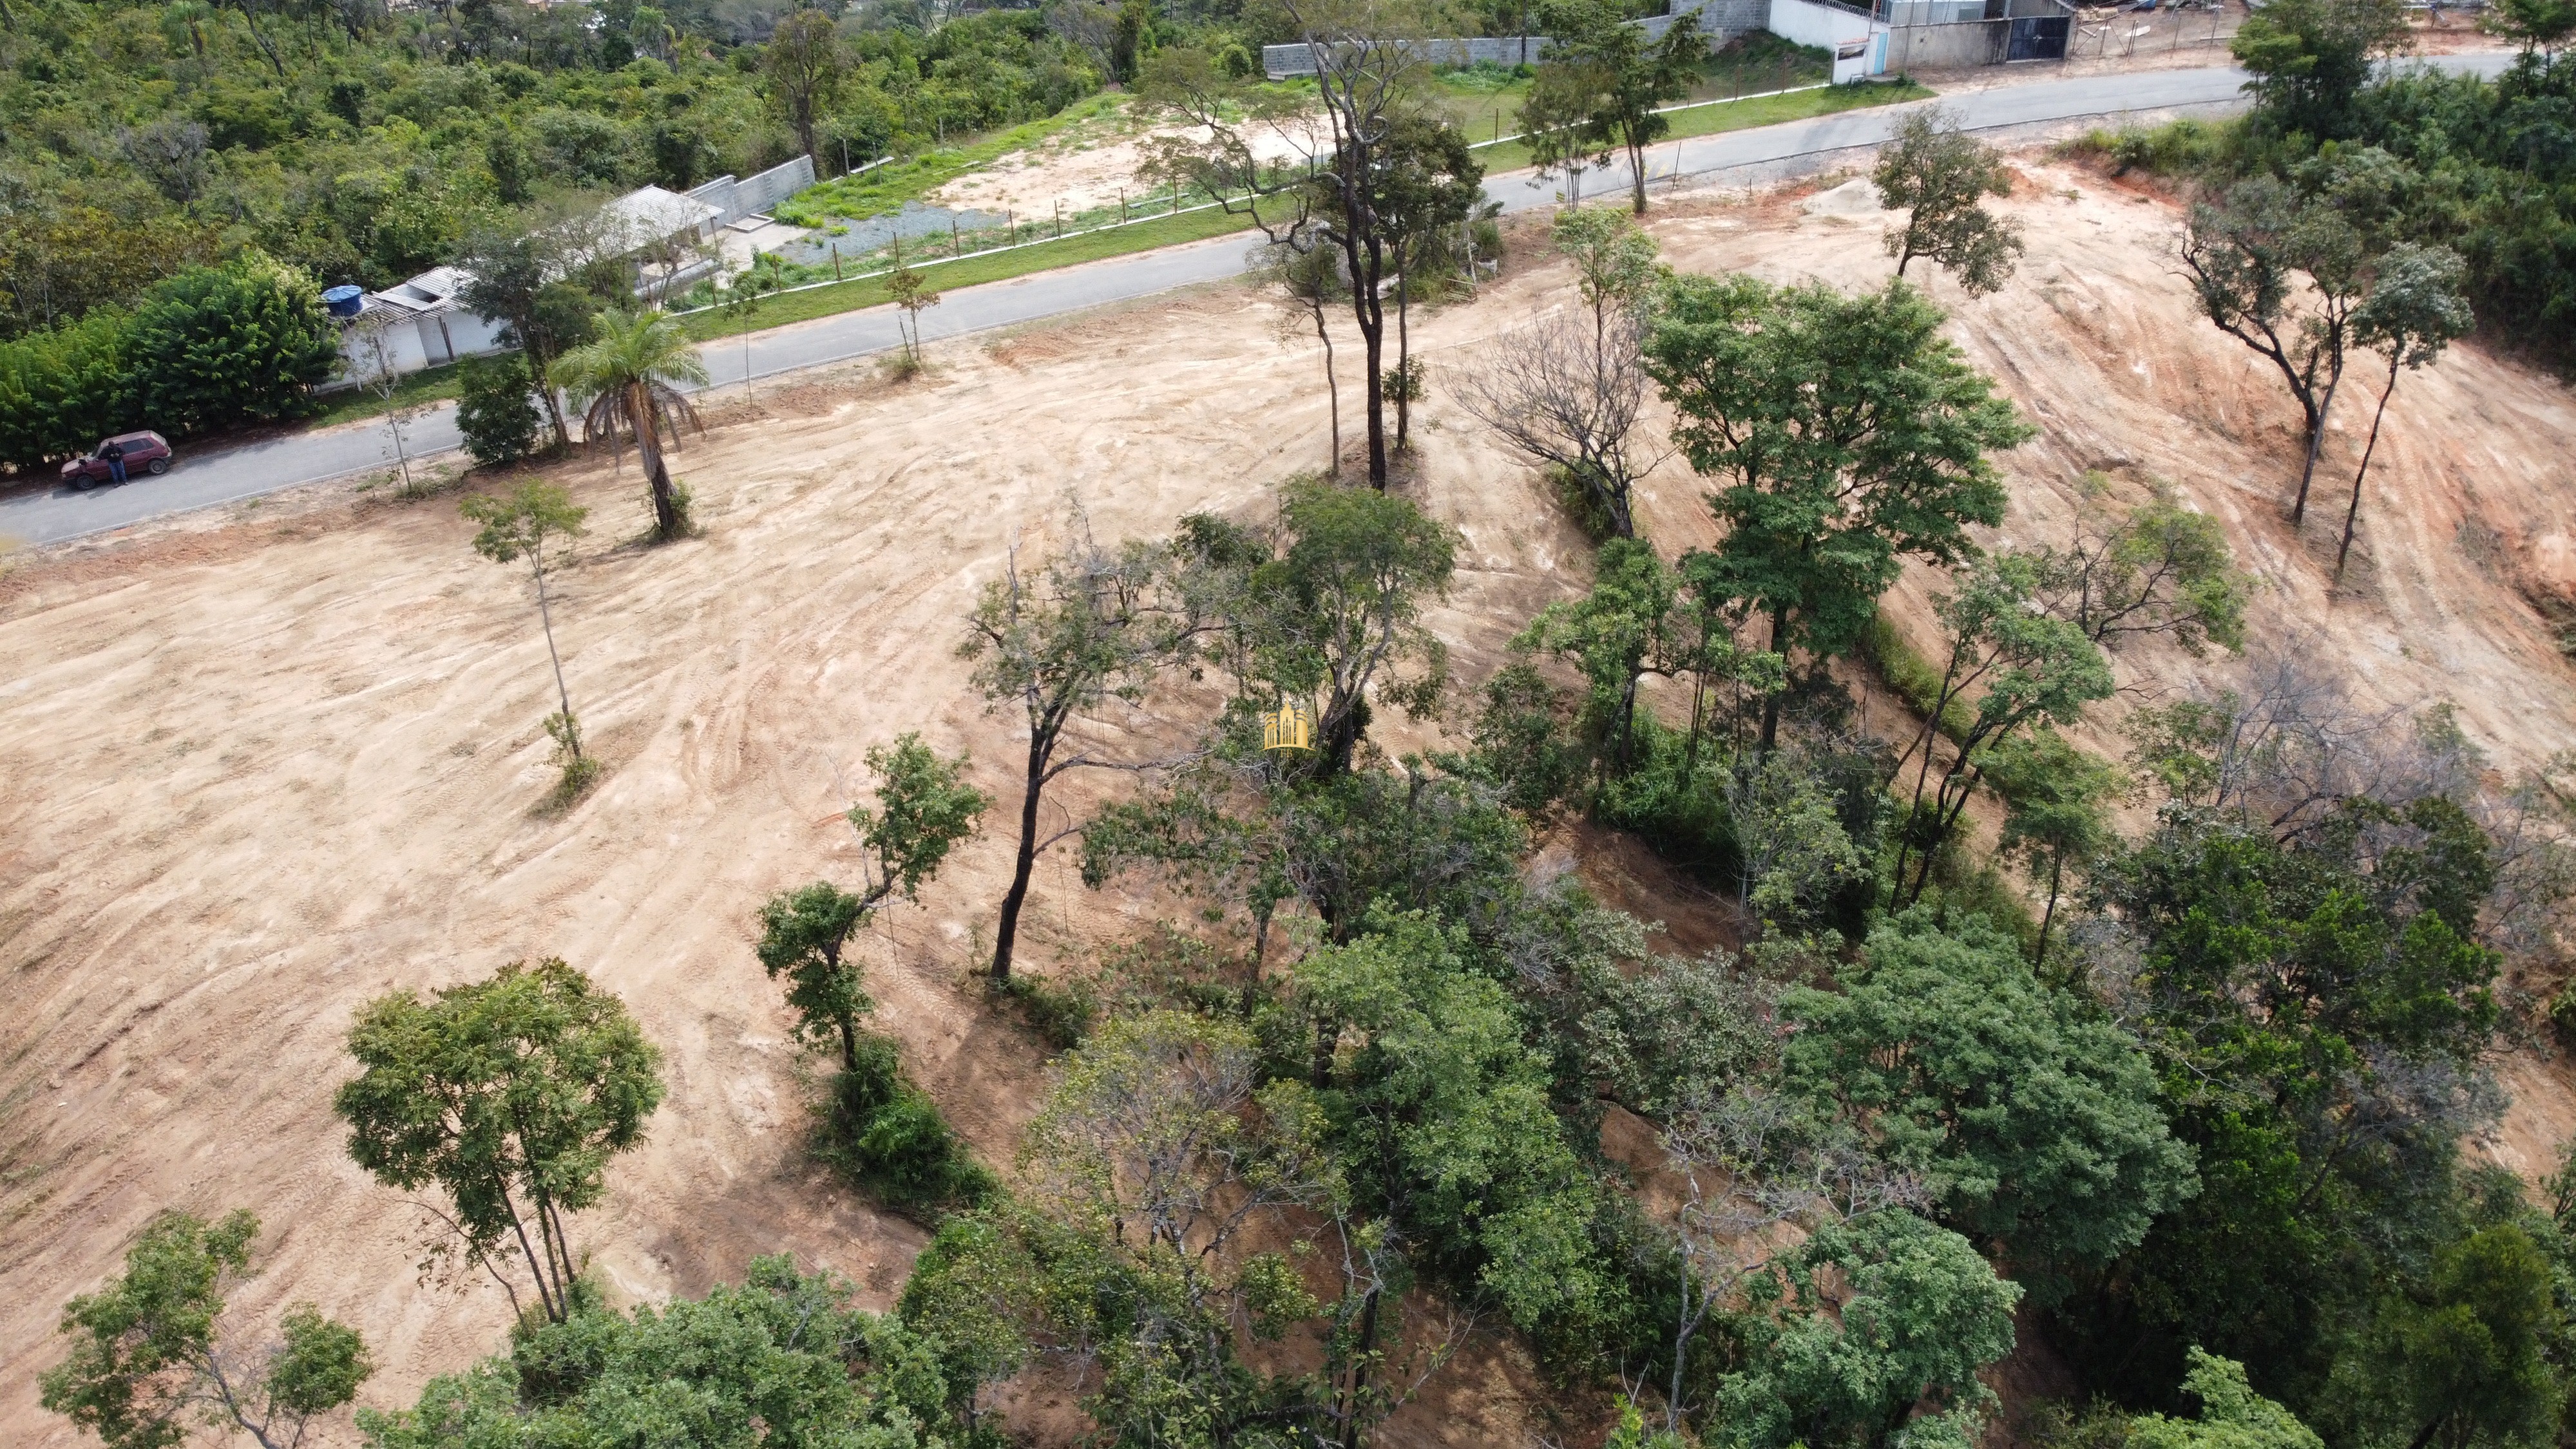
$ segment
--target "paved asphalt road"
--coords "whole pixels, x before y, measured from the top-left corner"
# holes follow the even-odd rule
[[[79,493],[61,487],[31,489],[0,500],[0,539],[38,545],[105,531],[161,515],[228,503],[303,484],[393,466],[393,439],[382,423],[361,423],[187,456],[165,477]],[[1249,249],[1243,237],[1233,236],[953,291],[922,319],[926,339],[949,337],[1123,301],[1239,274]],[[2229,66],[2023,82],[1947,94],[1941,99],[1976,130],[2239,101],[2246,74]],[[1892,106],[1708,136],[1655,148],[1655,175],[1697,175],[1884,142],[1911,106]],[[747,357],[756,378],[890,350],[897,345],[893,310],[882,306],[753,334]],[[1486,192],[1512,212],[1556,203],[1564,184],[1518,171],[1489,179]],[[410,424],[404,441],[414,459],[460,446],[452,407],[441,407]],[[746,349],[736,341],[708,345],[705,353],[716,387],[744,380]],[[2507,54],[2436,57],[2434,64],[2494,76],[2511,62]],[[1615,171],[1588,176],[1596,195],[1618,185]]]

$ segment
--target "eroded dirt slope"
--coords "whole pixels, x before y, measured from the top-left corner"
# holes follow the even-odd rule
[[[0,1442],[73,1443],[32,1401],[63,1299],[99,1281],[153,1211],[253,1206],[268,1223],[251,1312],[306,1298],[363,1328],[385,1367],[364,1401],[389,1406],[498,1341],[505,1305],[489,1285],[417,1285],[419,1213],[348,1165],[328,1105],[351,1012],[372,994],[470,979],[513,957],[560,954],[624,996],[668,1055],[669,1102],[579,1233],[617,1291],[642,1299],[702,1291],[766,1250],[845,1272],[886,1302],[922,1239],[802,1166],[800,1065],[749,949],[751,909],[771,890],[853,870],[844,810],[864,789],[862,753],[908,729],[973,753],[986,788],[1007,789],[1015,732],[971,697],[953,650],[961,614],[1015,537],[1035,548],[1071,492],[1104,537],[1164,531],[1187,510],[1259,511],[1273,482],[1323,461],[1326,407],[1312,345],[1282,347],[1264,303],[1227,289],[942,354],[934,380],[891,388],[865,373],[783,388],[682,456],[707,535],[664,551],[621,544],[645,521],[634,474],[587,462],[557,471],[593,509],[593,532],[561,583],[557,619],[574,697],[611,772],[567,817],[540,816],[551,687],[524,577],[476,558],[450,501],[384,506],[329,491],[15,563],[0,592]],[[2526,596],[2576,589],[2568,471],[2576,409],[2557,385],[2463,347],[2402,389],[2381,446],[2367,556],[2342,594],[2328,591],[2325,526],[2296,538],[2279,515],[2293,444],[2289,406],[2249,354],[2196,320],[2170,262],[2171,208],[2032,160],[2024,278],[1974,304],[1934,279],[1960,338],[2044,430],[2011,458],[2013,540],[2058,537],[2088,468],[2140,489],[2152,474],[2227,522],[2259,584],[2257,635],[2341,664],[2367,701],[2456,700],[2465,727],[2509,766],[2576,744],[2576,682]],[[1561,268],[1523,265],[1477,303],[1414,318],[1435,369],[1417,496],[1466,534],[1458,590],[1435,620],[1472,683],[1535,607],[1580,585],[1585,552],[1530,479],[1441,396],[1438,368],[1471,361],[1476,341],[1570,297]],[[1001,1165],[1042,1084],[1042,1051],[958,987],[1005,881],[1008,843],[989,832],[867,948],[884,1026],[952,1118]],[[1656,226],[1677,264],[1868,284],[1886,275],[1874,220],[1778,198],[1683,198]],[[1041,866],[1028,954],[1042,967],[1153,912],[1148,896],[1084,893],[1064,859]],[[1668,549],[1708,537],[1695,481],[1668,466],[1643,514]],[[1417,1441],[1513,1442],[1519,1427],[1455,1418],[1456,1391],[1405,1426]],[[2152,689],[2225,664],[2144,650],[2122,657],[2123,683]],[[1897,606],[1917,626],[1935,577],[1909,576]],[[1110,783],[1073,778],[1062,798],[1076,812]],[[1346,422],[1359,372],[1344,347]]]

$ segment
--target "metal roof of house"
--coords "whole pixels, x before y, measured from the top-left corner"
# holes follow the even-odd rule
[[[720,220],[723,214],[720,207],[655,186],[646,186],[608,203],[600,212],[604,245],[620,254],[658,243],[682,232],[698,230]]]

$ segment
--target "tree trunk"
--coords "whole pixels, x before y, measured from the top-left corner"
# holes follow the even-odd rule
[[[1346,257],[1353,269],[1355,319],[1363,338],[1365,362],[1365,400],[1369,456],[1369,479],[1371,486],[1382,492],[1387,487],[1387,445],[1384,426],[1383,361],[1383,307],[1376,291],[1383,272],[1383,252],[1380,243],[1372,238],[1363,246],[1356,237],[1345,242]]]
[[[2308,443],[2303,469],[2292,512],[2294,527],[2302,523],[2314,473],[2321,456],[2324,431],[2339,384],[2341,367],[2338,363],[2310,420]]]
[[[2064,855],[2062,849],[2052,853],[2051,872],[2046,903],[2038,937],[2034,968],[2045,969],[2047,947],[2055,909],[2060,896]]]
[[[1317,334],[1324,349],[1331,423],[1331,459],[1327,471],[1327,476],[1338,477],[1341,454],[1338,402],[1338,382],[1335,370],[1335,356],[1323,309],[1319,304],[1314,312]]]
[[[1630,156],[1633,187],[1633,210],[1635,215],[1643,217],[1648,210],[1645,155],[1643,142],[1632,135],[1627,148]]]
[[[1026,780],[1013,878],[998,917],[995,954],[989,975],[997,983],[1009,981],[1017,926],[1033,874],[1039,813],[1048,757],[1052,748],[1052,737],[1034,729],[1028,752]]]
[[[2392,357],[2389,380],[2379,400],[2362,459],[2356,472],[2333,577],[2339,582],[2344,572],[2351,543],[2356,529],[2358,508],[2361,500],[2364,480],[2384,418],[2385,411],[2398,380],[2398,366]]]
[[[1400,247],[1397,252],[1398,318],[1398,362],[1396,370],[1400,388],[1397,399],[1397,433],[1395,447],[1399,453],[1409,448],[1409,408],[1411,397],[1411,377],[1409,373],[1409,280],[1410,248]]]
[[[1340,1449],[1358,1449],[1361,1437],[1362,1407],[1368,1375],[1367,1365],[1379,1332],[1379,1288],[1373,1287],[1368,1290],[1363,1306],[1360,1339],[1348,1391],[1344,1401],[1345,1409]]]
[[[536,549],[530,555],[540,600],[541,620],[558,689],[560,709],[568,723],[572,715],[559,655],[551,629],[550,606],[543,569]],[[567,735],[574,759],[581,759],[578,734],[568,731]],[[542,548],[542,536],[538,542]]]
[[[1758,750],[1760,756],[1766,758],[1775,748],[1780,709],[1781,691],[1775,691],[1766,698]],[[1772,611],[1769,650],[1786,658],[1786,634],[1790,612],[1789,606],[1776,604]]]
[[[652,403],[642,384],[635,384],[631,390],[628,403],[631,424],[638,444],[640,459],[646,473],[656,520],[655,536],[656,542],[669,542],[680,536],[682,525],[676,496],[663,458],[653,417]]]
[[[558,451],[569,451],[571,444],[568,426],[564,417],[556,391],[544,374],[544,369],[537,367],[533,354],[529,354],[532,368],[536,373],[532,380],[543,403]]]
[[[854,1023],[845,1016],[836,1023],[840,1037],[844,1072],[854,1074],[858,1069]]]

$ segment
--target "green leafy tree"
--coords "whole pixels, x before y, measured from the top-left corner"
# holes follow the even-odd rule
[[[1396,118],[1383,149],[1384,165],[1377,184],[1375,206],[1384,219],[1397,292],[1397,360],[1382,388],[1397,408],[1396,449],[1408,448],[1410,407],[1423,396],[1425,380],[1422,364],[1409,350],[1409,308],[1416,275],[1432,258],[1449,256],[1454,249],[1454,232],[1483,210],[1482,169],[1461,130],[1443,118],[1407,113]]]
[[[1215,667],[1232,678],[1231,728],[1287,699],[1306,701],[1312,708],[1316,752],[1310,773],[1346,772],[1370,721],[1373,702],[1396,704],[1419,718],[1432,711],[1446,687],[1446,648],[1421,619],[1426,607],[1445,596],[1456,565],[1457,533],[1404,498],[1298,480],[1279,493],[1280,528],[1273,534],[1202,515],[1185,518],[1173,551],[1177,582]]]
[[[2017,223],[1984,210],[1983,197],[2010,195],[2012,176],[2000,153],[1963,130],[1956,117],[1940,106],[1912,112],[1899,125],[1892,144],[1882,149],[1873,176],[1883,209],[1907,211],[1905,224],[1885,237],[1887,253],[1896,258],[1899,278],[1913,258],[1924,257],[1951,271],[1972,298],[1999,290],[2025,249]]]
[[[2473,1446],[2539,1446],[2555,1443],[2567,1390],[2551,1349],[2564,1335],[2565,1314],[2554,1294],[2550,1258],[2521,1226],[2507,1222],[2470,1234],[2437,1255],[2423,1298],[2401,1297],[2386,1304],[2370,1354],[2362,1396],[2393,1398],[2390,1418],[2406,1432],[2409,1449],[2469,1449]]]
[[[1998,747],[2042,724],[2068,725],[2080,718],[2083,704],[2109,697],[2115,684],[2099,648],[2077,625],[2041,612],[2035,605],[2039,571],[2029,558],[2010,554],[1978,563],[1951,593],[1937,597],[1934,606],[1950,637],[1950,649],[1932,706],[1908,750],[1922,755],[1894,870],[1894,896],[1899,905],[1920,899],[1929,882],[1936,853],[1950,838]],[[1971,690],[1977,691],[1973,713],[1952,741],[1953,749],[1936,786],[1931,784],[1939,733]],[[1904,878],[1909,858],[1920,862],[1911,883]]]
[[[1614,7],[1591,0],[1561,0],[1546,7],[1544,21],[1555,40],[1537,66],[1520,121],[1539,175],[1607,164],[1614,155],[1624,156],[1631,173],[1633,211],[1642,216],[1648,208],[1645,155],[1648,147],[1670,130],[1670,120],[1657,109],[1686,95],[1697,80],[1709,46],[1694,14],[1682,12],[1662,36],[1651,39]]]
[[[1607,541],[1597,555],[1593,587],[1583,598],[1548,605],[1513,642],[1517,648],[1558,654],[1578,664],[1590,686],[1583,722],[1587,741],[1606,776],[1624,774],[1634,767],[1638,751],[1636,720],[1638,687],[1646,675],[1673,675],[1684,669],[1688,635],[1682,626],[1680,581],[1650,545],[1627,537]]]
[[[550,541],[560,539],[569,552],[570,540],[583,534],[587,510],[573,503],[564,488],[530,477],[507,500],[477,494],[464,500],[460,510],[466,519],[479,525],[472,547],[492,562],[507,564],[524,558],[530,566],[540,606],[541,622],[558,691],[560,711],[546,723],[563,752],[561,793],[567,798],[580,793],[597,774],[597,764],[583,753],[577,717],[571,707],[552,628],[546,557]]]
[[[2338,579],[2344,569],[2357,523],[2364,481],[2387,408],[2402,369],[2419,369],[2436,359],[2451,341],[2470,333],[2476,317],[2462,295],[2466,263],[2448,247],[2399,244],[2382,257],[2369,295],[2353,315],[2353,340],[2357,346],[2380,353],[2388,365],[2388,378],[2374,410],[2372,425],[2356,473],[2336,562]]]
[[[2251,15],[2230,40],[2231,54],[2254,77],[2245,88],[2255,96],[2263,123],[2281,133],[2298,132],[2319,140],[2346,135],[2355,99],[2369,81],[2374,63],[2410,44],[2404,11],[2398,0],[2285,0]]]
[[[1795,987],[1782,996],[1784,1081],[1870,1123],[1878,1151],[1923,1173],[1944,1221],[1979,1240],[2000,1242],[2026,1285],[2038,1281],[2055,1297],[2051,1276],[2098,1266],[2137,1245],[2156,1216],[2196,1191],[2191,1151],[2172,1139],[2156,1101],[2154,1068],[2134,1038],[2069,994],[2038,982],[2013,941],[1969,915],[1942,929],[1928,912],[1916,910],[1870,933],[1861,970],[1843,972],[1838,993]]]
[[[2045,904],[2032,960],[2045,969],[2052,929],[2070,872],[2085,874],[2121,844],[2108,816],[2108,803],[2125,789],[2129,781],[2115,766],[2070,744],[2055,730],[2042,726],[1994,747],[1986,770],[2005,799],[2007,812],[1998,843],[1999,854],[2018,860],[2046,882]]]
[[[665,461],[665,446],[675,447],[682,428],[704,431],[696,411],[680,388],[707,386],[710,374],[680,321],[657,310],[629,313],[612,309],[596,315],[596,338],[562,354],[549,371],[550,382],[566,391],[573,407],[584,412],[584,439],[593,445],[605,441],[622,456],[623,443],[630,437],[636,445],[650,491],[655,520],[653,538],[668,543],[685,535],[689,528],[685,497],[672,481]]]
[[[1034,569],[1023,568],[1015,545],[1000,576],[985,585],[957,654],[975,664],[973,683],[993,710],[1017,705],[1028,728],[1013,877],[999,914],[990,974],[995,983],[1009,980],[1019,921],[1038,857],[1080,826],[1045,831],[1040,813],[1046,787],[1069,770],[1122,763],[1118,757],[1073,734],[1084,718],[1111,700],[1140,702],[1159,669],[1186,647],[1193,628],[1186,611],[1162,586],[1161,550],[1139,541],[1108,549],[1090,537],[1087,519],[1077,512],[1070,519],[1066,547]]]
[[[604,1192],[609,1160],[641,1142],[645,1123],[663,1097],[659,1051],[645,1039],[622,1003],[557,958],[532,967],[514,961],[489,980],[439,990],[426,1000],[407,988],[375,999],[362,1008],[348,1041],[362,1073],[335,1092],[334,1108],[350,1126],[349,1152],[358,1165],[387,1185],[407,1191],[434,1184],[447,1194],[452,1211],[441,1214],[469,1263],[487,1269],[518,1306],[518,1289],[502,1270],[502,1253],[513,1243],[525,1260],[543,1318],[560,1324],[571,1316],[581,1266],[565,1218],[596,1203]]]
[[[341,361],[337,336],[324,311],[316,285],[301,270],[253,252],[224,267],[194,267],[154,287],[132,317],[124,348],[137,405],[164,433],[191,434],[304,416],[313,409],[311,388],[329,379]]]
[[[1819,1229],[1803,1247],[1754,1280],[1743,1368],[1726,1375],[1717,1410],[1742,1443],[1757,1449],[1783,1449],[1798,1442],[1821,1449],[1897,1449],[1902,1446],[1970,1445],[1995,1398],[1976,1373],[2012,1351],[2018,1286],[2000,1279],[1963,1237],[1903,1211],[1883,1211]],[[1918,1405],[1933,1411],[1917,1419]]]
[[[2303,414],[2303,469],[2292,509],[2293,523],[2301,521],[2324,440],[2325,428],[2352,343],[2353,316],[2368,292],[2367,239],[2337,208],[2303,195],[2291,185],[2269,175],[2236,182],[2219,201],[2193,205],[2180,255],[2204,312],[2213,324],[2274,365]]]
[[[2554,56],[2576,32],[2576,0],[2499,0],[2480,14],[2480,27],[2489,32],[2518,42],[2523,59],[2528,62],[2536,55]]]
[[[2032,552],[2039,598],[2050,612],[2075,624],[2096,643],[2115,648],[2124,638],[2166,636],[2197,658],[2214,642],[2232,651],[2242,651],[2246,581],[2234,565],[2223,527],[2216,519],[2185,506],[2161,487],[2154,498],[2105,530],[2089,522],[2069,549],[2046,547]]]
[[[496,468],[520,461],[535,451],[541,419],[532,396],[535,389],[523,355],[507,354],[499,357],[469,359],[463,364],[457,422],[467,451],[479,467]]]
[[[2004,492],[1985,453],[2023,442],[2032,432],[1938,331],[1943,314],[1902,282],[1851,298],[1821,285],[1781,288],[1740,276],[1676,278],[1661,297],[1646,348],[1649,371],[1679,415],[1674,438],[1697,471],[1722,480],[1709,502],[1727,533],[1706,564],[1713,589],[1769,615],[1768,650],[1786,657],[1794,647],[1829,656],[1851,648],[1907,556],[1948,564],[1974,551],[1965,526],[2000,522]],[[1767,753],[1776,738],[1779,707],[1776,695],[1764,708],[1761,746]]]
[[[856,1308],[854,1286],[829,1274],[800,1275],[790,1257],[754,1257],[741,1287],[720,1285],[704,1297],[623,1313],[583,1300],[567,1322],[526,1325],[513,1334],[509,1352],[428,1382],[412,1409],[358,1414],[370,1449],[451,1449],[462,1444],[509,1449],[578,1444],[652,1445],[656,1449],[736,1449],[756,1443],[884,1449],[961,1442],[936,1338],[894,1317]]]
[[[556,448],[569,448],[570,436],[552,377],[555,362],[567,351],[590,341],[595,332],[598,301],[577,279],[584,258],[600,250],[596,222],[570,218],[549,218],[518,228],[486,226],[469,232],[455,255],[455,264],[468,276],[459,298],[477,313],[503,324],[503,339],[520,348],[551,427]]]
[[[192,1421],[247,1433],[264,1449],[290,1449],[301,1444],[313,1420],[348,1403],[374,1367],[358,1334],[305,1304],[289,1308],[279,1324],[280,1340],[257,1354],[225,1339],[225,1298],[246,1271],[258,1220],[244,1209],[211,1224],[184,1212],[156,1217],[127,1253],[124,1272],[94,1293],[74,1297],[65,1308],[59,1331],[74,1341],[70,1358],[39,1378],[40,1404],[98,1435],[110,1449],[169,1449],[190,1439]]]
[[[817,8],[797,10],[778,22],[761,54],[761,66],[768,84],[771,108],[796,134],[802,151],[820,167],[823,163],[817,144],[817,122],[835,108],[848,68],[832,16]]]
[[[2490,841],[2455,802],[2432,795],[2401,808],[2355,798],[2307,821],[2286,841],[2235,805],[2170,810],[2148,840],[2098,871],[2091,891],[2135,941],[2134,964],[2104,982],[2114,1009],[2137,1026],[2158,1064],[2159,1096],[2175,1137],[2195,1150],[2203,1191],[2157,1218],[2145,1239],[2052,1316],[2051,1335],[2094,1381],[2134,1402],[2170,1392],[2195,1344],[2245,1362],[2268,1391],[2308,1418],[2342,1403],[2325,1397],[2334,1359],[2388,1289],[2416,1272],[2403,1260],[2454,1181],[2459,1140],[2487,1120],[2476,1069],[2498,1019],[2493,987],[2498,958],[2471,934],[2495,878]]]
[[[1521,1010],[1499,983],[1473,969],[1466,932],[1425,911],[1393,916],[1380,912],[1361,935],[1309,954],[1296,968],[1291,1005],[1312,1026],[1314,1098],[1359,1211],[1397,1223],[1424,1254],[1449,1260],[1465,1286],[1525,1331],[1601,1322],[1612,1316],[1619,1288],[1590,1239],[1600,1194],[1550,1103],[1550,1064],[1526,1043]]]
[[[101,309],[65,326],[0,341],[0,461],[25,470],[86,453],[99,439],[123,430],[137,414],[133,374],[127,363],[128,319],[112,309]]]
[[[2139,1449],[2323,1449],[2322,1439],[2281,1405],[2252,1391],[2243,1365],[2193,1348],[2188,1351],[2184,1390],[2200,1402],[2199,1417],[2188,1421],[2154,1413],[2137,1416],[2127,1426],[2129,1443]]]
[[[909,733],[892,745],[869,750],[866,764],[880,778],[877,810],[854,805],[848,815],[866,850],[863,889],[851,893],[824,881],[772,896],[759,910],[762,935],[755,951],[769,977],[788,979],[787,1003],[798,1014],[800,1034],[815,1044],[838,1039],[844,1072],[859,1070],[858,1018],[874,1008],[863,988],[859,966],[844,959],[845,944],[887,900],[899,895],[910,901],[958,843],[971,833],[991,798],[963,781],[967,758],[943,759]]]

